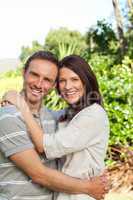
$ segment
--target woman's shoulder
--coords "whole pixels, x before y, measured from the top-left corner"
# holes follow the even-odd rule
[[[100,105],[96,103],[95,103],[91,104],[91,105],[86,107],[79,112],[82,113],[90,113],[88,114],[93,113],[106,113],[105,109]]]
[[[74,117],[71,121],[71,123],[77,126],[77,124],[79,128],[86,127],[86,129],[90,129],[90,127],[94,128],[95,130],[99,130],[99,128],[103,128],[102,129],[106,127],[108,128],[109,126],[109,120],[106,112],[103,107],[98,104],[95,103],[83,109],[76,115]]]
[[[99,118],[99,119],[102,118],[106,118],[107,120],[108,116],[107,118],[107,114],[104,108],[100,105],[96,103],[91,104],[93,105],[88,106],[83,109],[74,117],[77,117],[75,118],[84,116]]]

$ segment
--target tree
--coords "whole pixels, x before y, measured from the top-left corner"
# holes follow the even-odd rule
[[[123,26],[121,13],[120,12],[119,5],[119,1],[117,0],[112,0],[113,5],[116,19],[117,27],[118,35],[120,40],[121,39],[122,40],[124,36]]]
[[[127,0],[127,5],[128,3],[129,10],[132,10],[133,6],[133,4],[132,0]]]
[[[133,25],[133,4],[132,0],[127,0],[128,10],[129,8],[128,17],[128,18],[130,22],[129,31],[132,31]]]
[[[83,36],[80,32],[76,31],[69,30],[66,28],[58,28],[60,29],[51,30],[48,34],[45,41],[45,47],[46,49],[51,51],[56,54],[59,58],[62,57],[60,53],[61,50],[65,52],[67,54],[63,53],[63,56],[68,55],[70,51],[70,53],[80,54],[83,50],[87,48],[87,45],[85,40],[85,36]]]
[[[113,5],[116,19],[117,29],[119,40],[120,44],[121,56],[123,56],[126,49],[126,41],[124,37],[124,32],[122,18],[119,6],[119,1],[117,0],[112,0]]]
[[[20,59],[23,63],[26,61],[27,57],[34,53],[35,52],[39,50],[44,50],[44,46],[40,44],[39,43],[38,41],[34,41],[33,40],[32,45],[31,47],[28,46],[24,47],[26,46],[22,46],[21,50]]]
[[[100,20],[102,21],[97,21],[97,25],[93,27],[91,27],[86,35],[87,45],[88,43],[90,53],[97,52],[99,52],[101,54],[106,54],[111,53],[109,54],[116,53],[117,47],[117,38],[115,33],[111,25],[106,22],[105,20]]]

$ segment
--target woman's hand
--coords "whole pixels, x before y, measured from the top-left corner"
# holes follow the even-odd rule
[[[15,90],[11,90],[11,91],[6,92],[2,98],[3,103],[6,102],[7,102],[14,105],[19,108],[20,104],[22,103],[20,94],[16,91]]]
[[[2,107],[6,106],[11,105],[11,103],[5,100],[0,100],[0,107]]]
[[[19,94],[21,93],[16,92],[18,91],[12,90],[7,92],[6,92],[2,98],[2,103],[5,103],[3,102],[7,103],[6,102],[14,105],[19,109],[22,105],[22,104],[26,104],[24,102],[24,98]]]
[[[8,91],[7,94],[6,92],[2,98],[2,103],[0,103],[4,106],[5,105],[12,104],[16,106],[22,113],[29,111],[29,108],[25,100],[24,99],[24,98],[21,94],[14,90],[10,90],[12,91]]]

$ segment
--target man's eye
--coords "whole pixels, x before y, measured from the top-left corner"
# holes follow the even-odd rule
[[[46,78],[45,77],[44,82],[46,82],[52,84],[53,84],[54,81],[50,79]]]
[[[46,78],[43,80],[49,82],[51,81],[47,78]]]
[[[30,72],[31,76],[37,77],[39,76],[35,73],[31,73]]]

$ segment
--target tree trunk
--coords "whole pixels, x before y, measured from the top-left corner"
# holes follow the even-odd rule
[[[133,3],[132,0],[127,0],[128,8],[129,6],[129,11],[131,11],[133,7]]]
[[[131,26],[129,27],[129,31],[132,31],[133,25],[133,1],[131,0],[127,0],[127,3],[129,11],[129,19]]]
[[[117,0],[112,0],[113,5],[114,9],[115,17],[116,18],[117,30],[120,43],[121,53],[121,55],[123,55],[125,51],[126,47],[126,44],[124,36],[123,26],[121,12],[120,14],[119,1]]]

